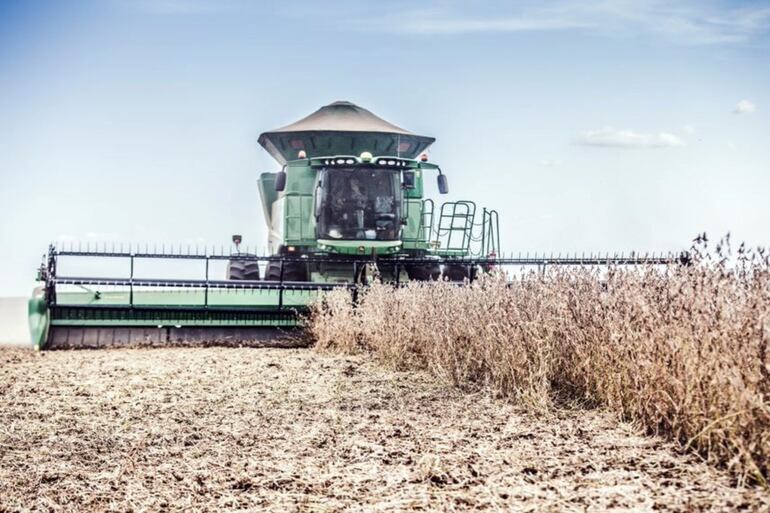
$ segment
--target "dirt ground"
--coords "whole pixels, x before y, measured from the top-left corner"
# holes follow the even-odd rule
[[[333,511],[770,511],[768,491],[731,488],[728,477],[657,439],[641,436],[603,412],[565,411],[546,415],[531,413],[483,394],[463,394],[441,385],[425,374],[392,372],[363,357],[328,356],[308,349],[259,349],[201,348],[167,349],[36,352],[13,349],[0,350],[0,511],[176,510]]]

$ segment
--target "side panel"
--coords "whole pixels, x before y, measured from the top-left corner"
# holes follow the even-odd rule
[[[315,243],[315,220],[313,208],[313,200],[312,196],[306,195],[293,195],[285,197],[285,240],[287,244],[294,244],[298,245]]]
[[[407,224],[403,227],[402,236],[405,244],[419,242],[423,242],[420,237],[422,234],[420,233],[422,214],[422,210],[423,204],[421,200],[407,199],[406,204]]]
[[[47,340],[50,324],[50,313],[44,297],[44,293],[42,288],[36,288],[28,304],[28,319],[32,343],[36,350],[44,348]]]
[[[287,175],[287,182],[286,189],[283,195],[283,235],[284,243],[288,245],[316,245],[315,228],[315,219],[313,205],[313,195],[316,183],[316,172],[308,165],[307,161],[289,163],[286,169]]]
[[[265,218],[269,229],[272,225],[273,204],[277,200],[278,194],[275,188],[276,173],[262,173],[259,178],[258,183],[258,188]]]

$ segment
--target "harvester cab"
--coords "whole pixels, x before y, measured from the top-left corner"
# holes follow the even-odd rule
[[[349,102],[335,102],[288,126],[264,133],[259,138],[260,143],[282,167],[279,172],[261,174],[259,190],[269,231],[269,251],[276,256],[313,257],[312,261],[283,262],[293,281],[309,280],[313,282],[347,282],[356,280],[354,261],[366,258],[378,259],[380,276],[387,280],[409,279],[414,280],[437,279],[441,276],[441,258],[488,254],[497,250],[497,213],[492,210],[484,210],[480,224],[476,218],[475,204],[469,201],[444,203],[441,207],[438,226],[434,224],[434,202],[425,196],[425,179],[435,174],[440,194],[448,193],[447,177],[436,164],[429,162],[426,151],[435,139],[404,130]],[[461,280],[468,275],[449,263],[447,278]],[[429,262],[396,264],[400,259],[434,259]],[[473,239],[482,243],[472,247]]]

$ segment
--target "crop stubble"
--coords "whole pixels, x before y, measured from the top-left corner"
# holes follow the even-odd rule
[[[17,350],[0,350],[0,510],[153,510],[374,511],[414,510],[429,511],[501,510],[522,511],[699,511],[770,510],[767,495],[760,489],[733,488],[730,477],[688,455],[679,454],[660,438],[642,436],[603,411],[565,410],[537,413],[482,393],[464,393],[443,384],[424,372],[387,370],[366,356],[329,355],[305,349],[173,348],[39,353]]]

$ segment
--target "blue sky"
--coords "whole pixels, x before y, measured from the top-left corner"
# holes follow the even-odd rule
[[[267,238],[256,186],[257,173],[277,168],[257,143],[258,133],[293,121],[334,100],[350,100],[407,129],[438,138],[430,156],[448,173],[453,199],[469,198],[500,210],[505,251],[583,251],[680,250],[701,231],[764,245],[770,244],[770,6],[767,2],[659,1],[516,2],[404,1],[250,2],[238,0],[121,0],[50,2],[0,0],[0,295],[26,295],[33,285],[34,270],[49,241],[64,240],[227,244],[232,233],[243,233],[246,243],[263,246]]]

